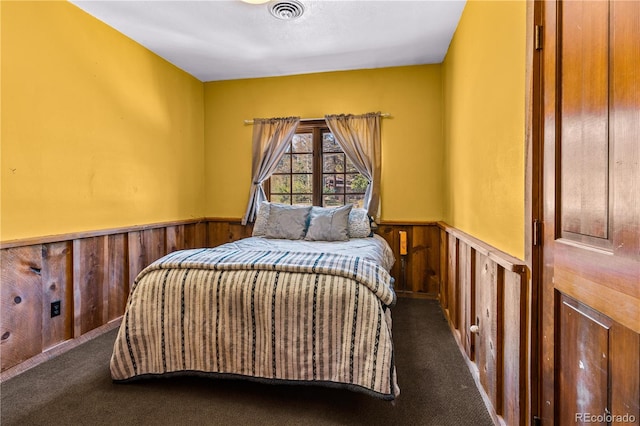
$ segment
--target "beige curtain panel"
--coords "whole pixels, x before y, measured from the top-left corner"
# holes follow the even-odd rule
[[[242,220],[243,225],[254,221],[259,204],[267,199],[263,186],[264,181],[268,179],[275,170],[280,159],[286,151],[300,121],[300,117],[288,117],[284,118],[253,119],[252,175],[252,182],[247,210]]]
[[[363,207],[368,210],[369,215],[377,219],[380,203],[381,154],[381,133],[380,128],[381,112],[358,115],[329,115],[325,116],[326,121],[336,140],[356,168],[369,182],[365,195]]]

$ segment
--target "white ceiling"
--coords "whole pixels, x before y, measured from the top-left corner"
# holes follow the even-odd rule
[[[70,0],[74,4],[168,61],[202,81],[208,81],[301,74],[318,72],[438,63],[443,60],[465,4],[465,0],[416,0],[410,1],[388,0],[300,0],[305,9],[304,14],[295,20],[285,21],[272,17],[268,10],[269,4],[253,5],[237,0],[177,1],[94,1]]]

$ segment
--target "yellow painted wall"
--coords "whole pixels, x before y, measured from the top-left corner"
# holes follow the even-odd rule
[[[524,204],[525,90],[526,1],[489,1],[469,0],[467,4],[443,64],[445,133],[445,151],[444,218],[446,222],[516,257],[524,258]]]
[[[252,126],[242,124],[244,119],[293,115],[316,117],[336,113],[390,112],[393,118],[383,119],[382,220],[443,220],[513,255],[524,257],[524,133],[525,1],[471,1],[467,4],[444,64],[362,70],[202,83],[67,2],[1,2],[1,174],[0,241],[206,216],[239,218],[245,211],[250,181]]]
[[[0,240],[7,240],[175,220],[204,216],[204,178],[203,143],[204,121],[203,84],[68,2],[2,2],[1,25],[1,211]]]
[[[251,179],[251,152],[252,126],[242,123],[246,119],[296,115],[305,118],[322,117],[326,114],[380,112],[388,112],[393,116],[382,120],[382,140],[381,217],[385,220],[438,220],[442,219],[443,187],[442,180],[443,142],[442,85],[440,65],[423,65],[266,78],[235,80],[205,83],[206,216],[240,218],[246,210]]]

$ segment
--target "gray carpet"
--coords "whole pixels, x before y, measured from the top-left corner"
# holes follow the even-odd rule
[[[235,380],[183,377],[147,380],[126,384],[113,384],[110,378],[108,363],[116,331],[110,332],[1,384],[0,422],[2,426],[21,425],[324,425],[469,425],[480,426],[493,424],[452,336],[438,303],[430,300],[400,299],[393,311],[393,327],[397,371],[401,394],[393,404],[351,391],[308,386],[274,385]]]

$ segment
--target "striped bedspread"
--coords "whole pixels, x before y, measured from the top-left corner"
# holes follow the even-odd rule
[[[249,250],[237,250],[224,246],[216,248],[177,251],[159,259],[140,273],[132,287],[123,320],[115,343],[110,365],[113,381],[124,381],[142,377],[173,374],[203,374],[226,377],[243,377],[261,381],[305,383],[348,388],[390,400],[398,395],[393,354],[390,307],[396,302],[391,277],[385,269],[366,259],[336,254]]]

